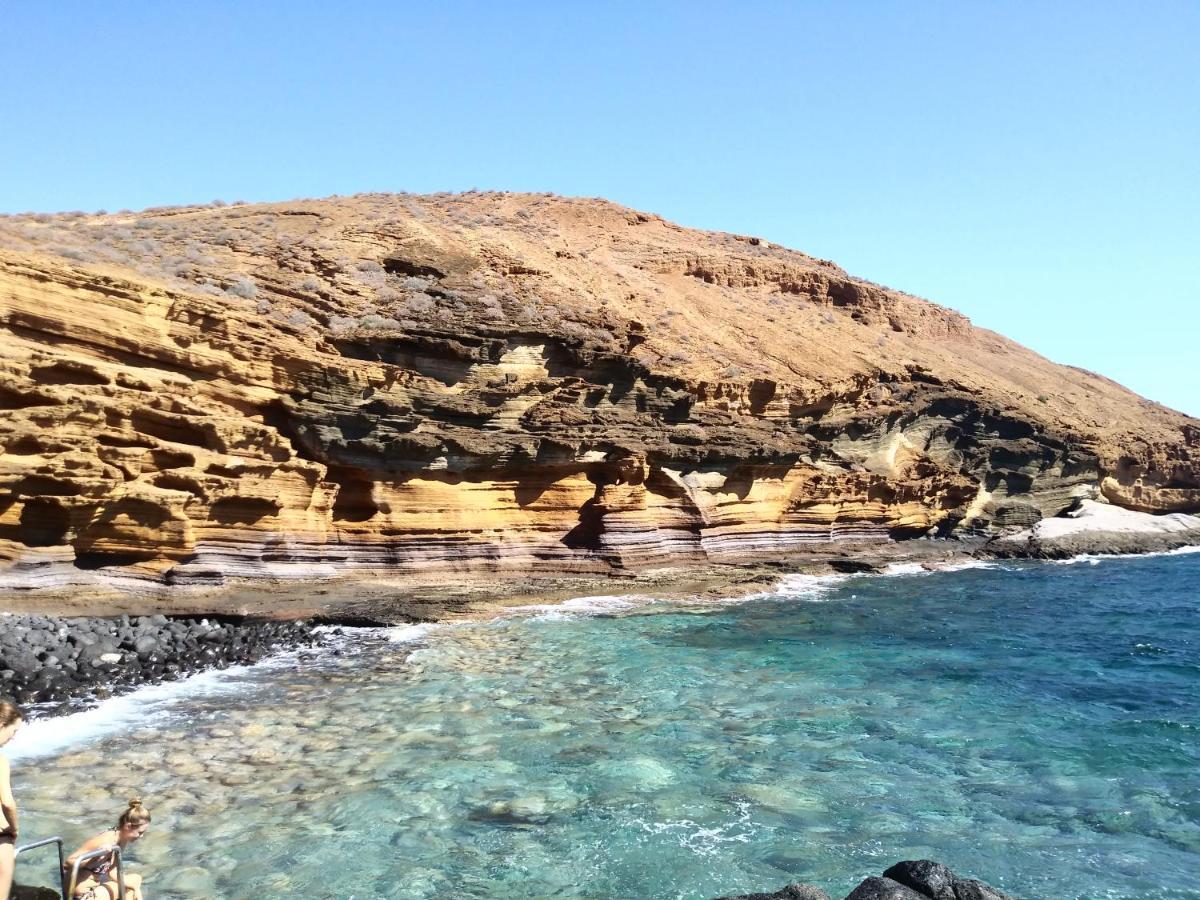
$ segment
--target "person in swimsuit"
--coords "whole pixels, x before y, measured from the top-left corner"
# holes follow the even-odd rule
[[[15,844],[18,833],[16,804],[11,787],[9,762],[0,754],[0,900],[8,900],[12,885],[15,862]],[[19,707],[8,701],[0,700],[0,746],[5,745],[13,736],[23,722],[23,714]]]
[[[128,807],[121,815],[115,828],[101,833],[89,839],[66,859],[65,866],[69,875],[76,859],[80,856],[93,851],[108,848],[119,847],[123,855],[128,846],[140,839],[149,827],[151,816],[138,798],[129,801]],[[118,896],[118,880],[113,870],[116,863],[116,854],[111,852],[106,856],[100,856],[80,864],[79,881],[75,887],[73,896],[78,900],[123,900]],[[141,890],[142,880],[140,875],[126,872],[124,878],[126,893],[124,900],[144,900]]]

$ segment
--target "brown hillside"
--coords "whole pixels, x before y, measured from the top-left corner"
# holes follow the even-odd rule
[[[14,587],[86,582],[100,572],[165,583],[218,583],[230,576],[326,574],[357,567],[588,571],[692,560],[738,560],[848,539],[1027,524],[1095,493],[1123,506],[1152,512],[1200,510],[1200,422],[1145,400],[1102,377],[1051,362],[934,304],[851,277],[834,264],[749,237],[695,231],[603,201],[526,194],[375,195],[273,204],[0,218],[0,579]]]

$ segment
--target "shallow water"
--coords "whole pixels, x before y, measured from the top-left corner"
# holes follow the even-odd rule
[[[155,898],[708,897],[808,880],[841,897],[860,879],[904,858],[933,857],[1023,898],[1200,898],[1200,625],[1197,620],[1200,554],[1069,565],[1029,564],[928,574],[794,581],[787,591],[740,604],[637,607],[612,599],[483,624],[396,632],[417,642],[356,636],[342,658],[296,655],[106,708],[123,730],[103,734],[93,718],[34,728],[11,748],[25,836],[62,831],[74,842],[103,827],[137,793],[156,814],[151,832],[133,851]],[[53,746],[49,732],[65,728],[73,744]]]

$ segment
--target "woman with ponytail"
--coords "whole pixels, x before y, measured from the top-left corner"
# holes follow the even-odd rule
[[[116,863],[116,854],[111,852],[106,856],[99,856],[80,864],[80,881],[75,885],[74,896],[77,900],[144,900],[141,890],[142,876],[125,871],[124,877],[126,891],[125,898],[118,897],[119,890],[117,877],[112,871]],[[116,827],[92,837],[67,858],[65,865],[69,874],[77,858],[94,850],[120,848],[123,855],[129,846],[141,838],[149,827],[151,816],[138,798],[130,799],[127,807],[118,820]]]
[[[0,900],[7,900],[11,889],[15,864],[15,844],[18,832],[16,806],[11,786],[9,762],[0,754]],[[23,721],[23,715],[19,707],[8,701],[0,700],[0,746],[6,744],[18,730]]]

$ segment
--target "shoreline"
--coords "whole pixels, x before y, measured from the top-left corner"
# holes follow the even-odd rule
[[[1200,545],[1200,517],[1178,513],[1162,515],[1136,512],[1085,499],[1064,516],[1042,520],[1028,528],[997,534],[966,534],[943,538],[845,540],[726,563],[690,563],[667,567],[573,572],[447,571],[374,573],[356,568],[334,577],[316,577],[304,567],[293,577],[233,578],[219,587],[175,586],[153,590],[133,589],[115,572],[103,589],[84,589],[76,585],[17,586],[0,576],[0,612],[65,618],[161,615],[376,626],[471,619],[523,605],[554,603],[580,596],[651,593],[663,599],[743,595],[772,589],[784,575],[877,572],[892,564],[916,564],[935,568],[970,559],[1027,559],[1060,560],[1082,555],[1144,555]]]
[[[139,688],[182,680],[190,676],[258,662],[282,650],[318,647],[325,637],[309,623],[185,617],[141,616],[59,618],[35,615],[7,614],[0,617],[0,696],[10,697],[27,708],[31,718],[52,718],[93,708],[109,698],[131,694]]]
[[[48,758],[44,764],[49,765],[49,757],[82,752],[94,752],[89,745],[102,746],[111,736],[126,730],[130,721],[161,720],[165,722],[189,717],[198,705],[202,708],[213,695],[235,698],[241,696],[249,689],[257,692],[260,688],[251,686],[272,685],[277,678],[288,681],[310,665],[319,672],[327,665],[355,668],[354,658],[361,641],[368,643],[408,639],[413,644],[382,652],[395,657],[395,666],[408,656],[411,651],[430,645],[434,650],[444,642],[469,652],[464,656],[451,649],[451,654],[462,661],[471,662],[470,648],[480,641],[492,642],[488,635],[470,627],[466,628],[467,635],[465,645],[455,636],[461,629],[448,625],[427,637],[423,635],[431,629],[420,626],[380,631],[349,635],[346,644],[346,659],[332,661],[326,657],[326,649],[318,650],[313,663],[306,663],[307,654],[282,654],[249,670],[234,670],[227,673],[217,672],[158,690],[150,689],[131,696],[128,701],[116,700],[82,717],[75,717],[65,722],[51,720],[34,724],[35,728],[41,725],[43,736],[53,730],[75,734],[78,739],[73,750],[69,748],[50,749],[35,756]],[[958,583],[957,576],[936,576],[927,580],[922,573],[929,571],[918,565],[911,565],[902,569],[891,567],[880,576],[840,578],[828,577],[822,581],[837,587],[855,583],[874,584],[877,593],[890,594],[893,589],[889,585],[896,584],[899,591],[938,594]],[[767,601],[770,605],[780,607],[783,615],[798,614],[800,618],[821,617],[828,613],[839,615],[834,610],[819,603],[814,605],[807,601],[821,599],[814,596],[794,598],[779,598],[778,602]],[[1046,575],[1061,569],[1059,564],[1016,564],[1000,561],[989,564],[980,561],[972,566],[985,565],[996,570],[995,575],[1007,579],[1005,572],[1031,572]],[[509,645],[514,651],[527,646],[526,642],[531,636],[526,631],[543,631],[537,620],[544,617],[534,611],[514,611],[515,621],[522,622],[528,618],[534,620],[527,625],[518,626],[521,633],[513,636],[519,643]],[[750,890],[767,891],[780,885],[783,879],[761,877],[741,882],[732,879],[729,887],[738,886],[737,895]],[[979,590],[986,591],[993,572],[967,573]],[[1141,570],[1135,560],[1130,567],[1123,566],[1120,560],[1112,558],[1112,570],[1125,569],[1129,578],[1128,570],[1159,572],[1164,570],[1157,567]],[[835,884],[842,885],[841,879],[827,876],[821,878],[813,877],[812,881],[830,887]],[[882,862],[877,868],[862,872],[859,866],[852,870],[856,879],[868,874],[877,874],[883,866]],[[997,870],[991,870],[977,866],[965,866],[966,870],[977,872],[985,876],[997,874]],[[24,754],[21,759],[24,765],[33,766],[44,765],[34,761],[35,754]],[[1089,559],[1079,559],[1079,566],[1067,566],[1079,570],[1092,570]],[[780,893],[748,896],[754,897],[773,898],[777,896],[782,900],[796,894]],[[835,897],[842,897],[850,888],[849,882],[833,893]],[[579,609],[581,613],[593,612],[607,619],[604,609],[597,608],[589,610]],[[891,604],[893,610],[904,616],[904,604]],[[511,651],[503,649],[504,644],[494,644],[502,655],[510,655]],[[934,858],[952,859],[952,855],[943,850],[942,855],[934,854]],[[577,618],[575,607],[568,607],[569,618]],[[909,850],[896,847],[896,858]],[[723,889],[711,891],[707,896],[726,893]],[[663,610],[669,619],[674,618],[668,606]],[[236,704],[241,701],[218,699],[218,703],[230,702]],[[643,627],[635,621],[631,627],[638,631]],[[421,668],[427,664],[416,660],[413,665]],[[890,582],[889,577],[899,577],[900,582]],[[648,609],[647,614],[656,614],[660,610]],[[501,672],[506,671],[506,664],[501,660]],[[91,728],[107,729],[92,734]],[[715,604],[719,616],[722,605]],[[597,622],[605,631],[610,627]],[[901,583],[908,583],[909,587],[899,588]],[[1089,583],[1096,584],[1094,574]],[[276,721],[286,721],[288,717],[284,716]],[[834,606],[841,606],[840,602],[835,600]],[[552,621],[560,616],[549,616]],[[326,709],[337,709],[326,704]],[[560,626],[551,626],[552,631]],[[197,698],[204,698],[197,704]]]
[[[486,584],[473,579],[456,579],[414,587],[387,577],[346,579],[314,586],[306,593],[293,583],[247,589],[237,614],[204,614],[180,604],[171,615],[60,616],[0,611],[0,691],[31,707],[32,719],[50,719],[92,710],[105,701],[238,666],[253,665],[298,650],[340,653],[335,638],[346,635],[344,628],[370,630],[413,626],[423,637],[426,626],[483,622],[512,613],[579,612],[586,609],[629,608],[644,602],[736,602],[788,589],[788,578],[907,575],[956,570],[965,566],[1021,561],[1065,563],[1200,552],[1200,543],[1167,546],[1152,541],[1147,549],[1126,553],[1129,543],[1103,545],[1109,552],[1043,555],[995,551],[994,543],[959,539],[878,543],[844,546],[831,553],[736,566],[683,567],[614,576],[549,576]],[[23,661],[19,672],[10,661],[15,658]]]
[[[154,615],[309,621],[313,623],[380,626],[471,619],[516,606],[558,602],[582,595],[649,592],[664,599],[712,596],[735,596],[766,591],[790,574],[841,574],[878,571],[891,563],[946,565],[966,559],[986,558],[984,537],[960,538],[846,542],[797,553],[735,563],[689,564],[640,570],[613,570],[601,573],[517,573],[491,572],[373,573],[356,570],[344,576],[316,579],[238,580],[218,590],[176,587],[156,595],[113,590],[107,593],[83,592],[71,588],[13,589],[0,582],[0,611],[62,618]]]
[[[92,598],[34,603],[27,593],[16,610],[0,599],[0,693],[32,708],[33,718],[55,718],[92,708],[111,697],[236,665],[253,664],[279,652],[325,644],[319,626],[366,628],[485,621],[511,611],[560,605],[576,598],[617,594],[665,601],[734,599],[772,592],[790,575],[879,574],[887,565],[916,564],[938,569],[972,558],[974,548],[953,540],[841,546],[837,552],[740,566],[681,567],[615,576],[530,576],[509,581],[456,577],[416,584],[393,576],[353,577],[305,585],[294,583],[243,585],[216,604],[211,597],[179,598],[168,607],[143,608],[140,615],[96,603]]]
[[[519,576],[437,573],[421,576],[392,573],[370,576],[358,571],[336,579],[237,583],[217,593],[175,588],[168,604],[127,595],[118,601],[98,596],[0,590],[0,692],[51,716],[84,709],[114,695],[234,665],[252,664],[280,651],[316,646],[326,639],[319,626],[372,628],[482,621],[520,610],[549,610],[571,602],[619,598],[622,609],[635,600],[698,602],[743,599],[788,589],[787,578],[933,572],[988,561],[1022,560],[1064,561],[1095,556],[1132,556],[1200,549],[1200,518],[1181,514],[1153,516],[1084,500],[1068,516],[1041,521],[1027,529],[991,537],[843,542],[817,550],[740,564],[689,565],[640,571]]]

